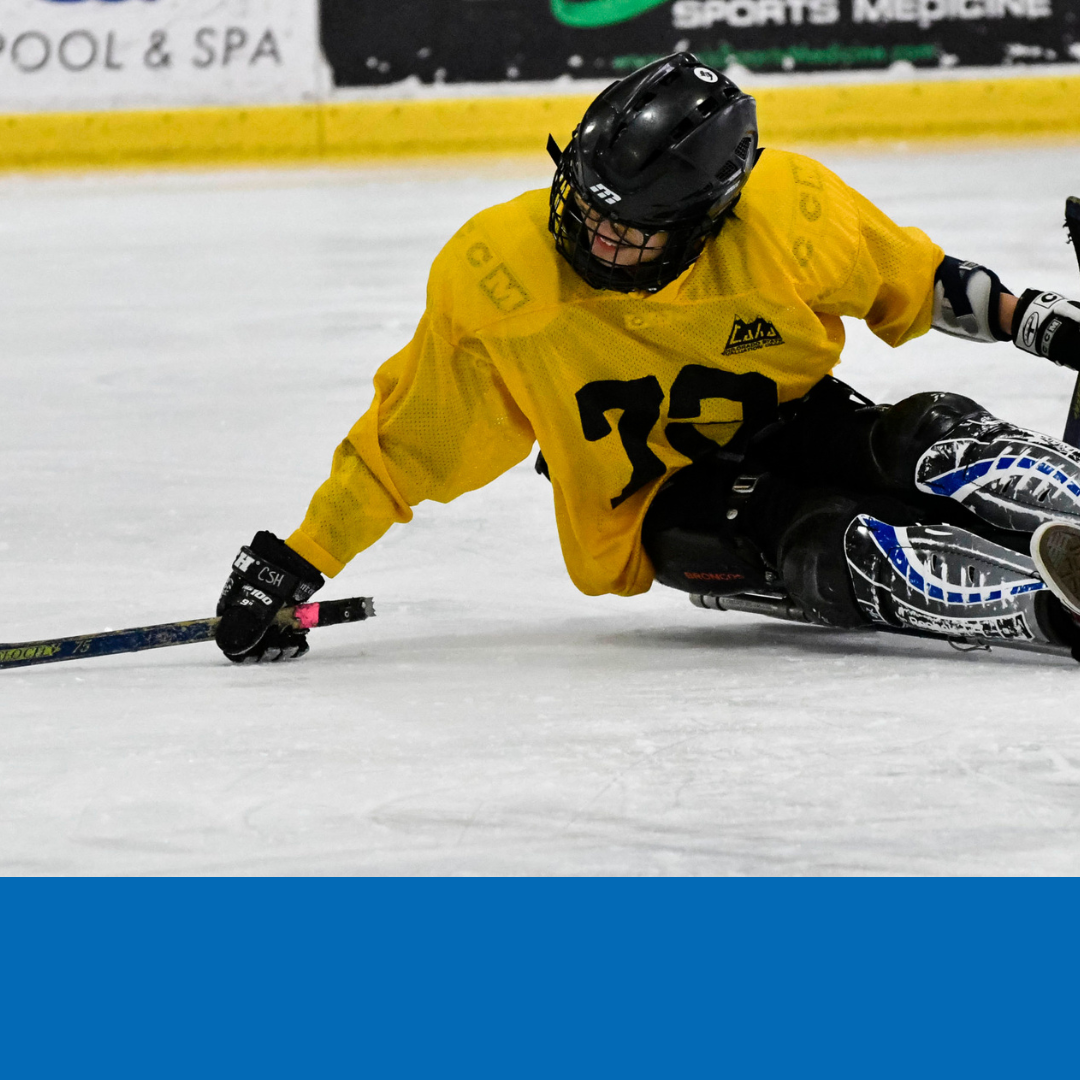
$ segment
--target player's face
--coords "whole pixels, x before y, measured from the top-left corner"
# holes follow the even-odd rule
[[[590,239],[590,253],[598,259],[615,266],[629,266],[650,262],[659,256],[668,239],[668,234],[662,231],[646,235],[641,230],[608,220],[575,193],[574,197],[583,215]]]

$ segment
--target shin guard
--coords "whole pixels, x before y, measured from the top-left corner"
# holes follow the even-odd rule
[[[999,529],[1030,532],[1049,520],[1080,520],[1080,451],[1048,436],[1012,425],[985,414],[965,419],[923,453],[916,466],[916,486],[922,492],[949,497],[968,508],[981,519]]]
[[[1050,627],[1054,621],[1045,611],[1051,598],[1031,559],[952,525],[918,525],[897,528],[868,515],[859,515],[848,527],[845,538],[845,551],[857,601],[870,620],[879,627],[910,630],[956,639],[1052,645],[1066,644]]]

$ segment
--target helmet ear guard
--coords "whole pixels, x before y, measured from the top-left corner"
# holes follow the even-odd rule
[[[557,167],[551,189],[549,224],[558,251],[587,283],[597,289],[656,292],[674,280],[696,261],[709,238],[717,234],[733,208],[758,156],[755,102],[722,74],[704,66],[690,53],[679,53],[649,65],[605,90],[590,106],[564,152],[549,135],[547,149]],[[605,259],[592,253],[599,219],[607,219],[622,238]],[[662,250],[648,241],[659,233],[667,234]],[[631,230],[645,237],[638,243],[625,238]],[[625,254],[627,248],[637,252],[637,258]]]

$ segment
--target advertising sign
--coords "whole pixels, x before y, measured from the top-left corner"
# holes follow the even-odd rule
[[[322,69],[317,40],[317,0],[0,0],[0,112],[55,110],[75,111],[146,106],[281,103],[315,99]]]
[[[753,71],[812,71],[887,67],[900,61],[917,67],[988,66],[1080,60],[1080,0],[396,0],[392,3],[322,0],[322,42],[339,87],[392,82],[414,75],[425,82],[532,80],[619,77],[659,56],[687,48],[718,69],[735,62]]]

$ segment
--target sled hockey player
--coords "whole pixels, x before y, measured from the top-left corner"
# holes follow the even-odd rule
[[[705,606],[749,605],[832,627],[888,629],[961,641],[1080,649],[1080,450],[993,416],[965,395],[933,390],[877,406],[832,377],[845,340],[841,316],[861,317],[884,342],[896,347],[932,328],[974,342],[1004,342],[1070,368],[1080,368],[1080,304],[1040,289],[1011,294],[991,269],[946,254],[918,229],[899,226],[819,163],[798,154],[759,148],[754,101],[723,75],[682,52],[649,65],[601,92],[562,151],[549,139],[556,168],[551,190],[532,191],[478,214],[450,239],[431,267],[425,312],[411,342],[377,371],[373,403],[336,451],[329,479],[315,492],[303,523],[286,541],[262,531],[238,554],[218,604],[217,644],[232,661],[290,658],[307,652],[306,630],[273,625],[280,607],[305,600],[422,500],[447,501],[490,482],[540,448],[536,469],[550,478],[562,551],[571,579],[586,594],[636,595],[657,582],[702,597]]]

